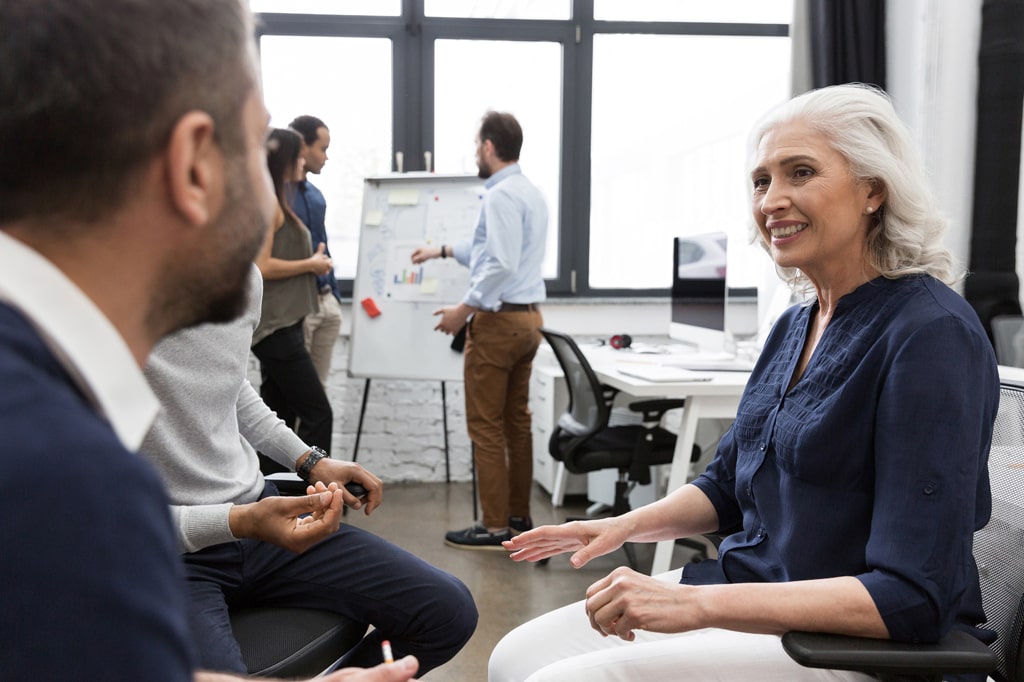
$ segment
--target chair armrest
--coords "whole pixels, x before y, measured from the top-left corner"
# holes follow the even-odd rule
[[[628,406],[631,411],[643,413],[645,422],[655,422],[659,421],[665,413],[670,410],[684,407],[686,400],[682,398],[677,398],[673,399],[654,399],[631,402]]]
[[[995,669],[997,662],[995,654],[982,642],[962,631],[952,630],[936,644],[912,644],[883,640],[822,633],[789,632],[782,636],[783,647],[789,656],[804,667],[846,670],[870,673],[917,675],[942,674],[987,673]]]

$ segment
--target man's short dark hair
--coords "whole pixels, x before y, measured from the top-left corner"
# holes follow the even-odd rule
[[[2,0],[0,6],[0,223],[17,220],[68,217],[94,222],[123,204],[143,166],[163,148],[179,118],[192,109],[204,111],[215,120],[215,138],[227,155],[244,150],[240,111],[255,84],[252,18],[242,0]]]
[[[522,130],[517,120],[511,113],[488,111],[483,117],[479,133],[480,141],[490,140],[494,146],[497,156],[503,161],[518,161],[523,141],[523,135]]]
[[[320,119],[311,115],[303,115],[295,118],[289,125],[289,127],[299,133],[302,137],[305,144],[310,145],[317,141],[318,137],[318,130],[321,128],[327,129],[326,124]]]

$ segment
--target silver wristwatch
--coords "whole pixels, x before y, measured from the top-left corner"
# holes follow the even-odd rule
[[[325,458],[330,458],[330,455],[322,449],[313,445],[310,449],[310,454],[305,458],[300,466],[296,470],[297,475],[302,479],[308,483],[310,482],[310,475],[313,468],[319,461]]]

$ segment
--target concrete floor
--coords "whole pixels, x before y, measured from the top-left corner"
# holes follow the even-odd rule
[[[480,614],[478,628],[466,646],[453,660],[422,678],[427,681],[477,682],[487,680],[487,662],[491,651],[502,636],[517,625],[557,607],[582,599],[587,587],[616,567],[627,563],[625,553],[620,551],[598,558],[579,570],[571,568],[567,554],[555,557],[545,566],[513,562],[500,552],[459,550],[443,545],[445,531],[467,527],[474,520],[470,483],[423,483],[386,486],[383,505],[370,517],[350,512],[345,521],[374,532],[462,579],[474,595]],[[548,494],[535,483],[532,507],[534,524],[560,523],[569,515],[582,515],[588,503],[585,499],[567,499],[566,507],[554,508]],[[636,545],[640,571],[649,571],[653,557],[653,545]],[[693,552],[677,546],[672,566],[685,564]]]

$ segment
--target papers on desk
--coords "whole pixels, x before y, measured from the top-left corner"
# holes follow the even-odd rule
[[[709,375],[678,367],[658,364],[624,363],[617,363],[615,367],[618,373],[652,382],[694,382],[709,381],[713,378]]]

